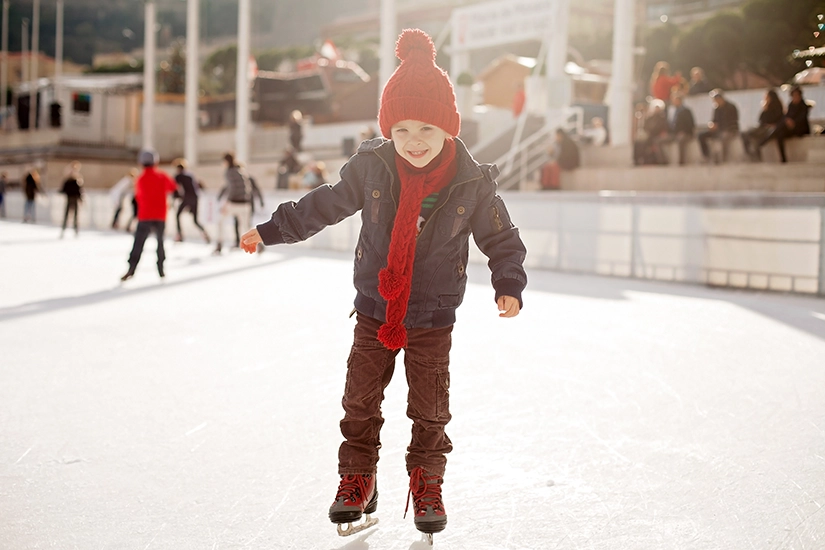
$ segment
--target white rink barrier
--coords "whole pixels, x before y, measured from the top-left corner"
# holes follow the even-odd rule
[[[825,295],[825,194],[729,193],[640,193],[504,192],[503,197],[528,249],[527,268],[671,281],[730,287]],[[360,217],[356,215],[296,246],[343,251],[354,251],[360,226]],[[110,230],[114,207],[107,192],[89,192],[80,210],[80,229]],[[58,226],[62,223],[66,198],[53,193],[37,204],[37,221]],[[264,222],[281,201],[300,199],[302,191],[265,192],[265,207],[256,211],[254,223]],[[205,194],[201,199],[199,219],[213,238],[217,235],[218,212],[214,194]],[[18,188],[6,193],[7,219],[21,220],[24,199]],[[185,240],[198,241],[202,239],[187,213],[181,217]],[[170,209],[167,221],[167,236],[175,236],[175,209]],[[470,261],[486,263],[486,259],[473,245]],[[119,220],[122,226],[131,215],[131,205],[125,204]],[[224,228],[224,235],[232,234],[231,228]]]

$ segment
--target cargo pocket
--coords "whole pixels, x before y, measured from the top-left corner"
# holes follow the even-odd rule
[[[461,296],[458,294],[442,294],[438,296],[438,309],[447,309],[456,308],[460,305],[461,301]]]
[[[436,403],[436,419],[440,421],[449,420],[449,396],[450,376],[448,368],[444,368],[443,370],[439,369],[436,373],[436,381],[437,393],[435,401]]]

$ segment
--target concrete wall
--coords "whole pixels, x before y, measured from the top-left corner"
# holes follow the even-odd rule
[[[561,188],[568,191],[670,191],[683,192],[728,191],[825,192],[825,179],[823,175],[823,165],[814,163],[790,163],[783,165],[773,164],[769,167],[762,163],[744,164],[734,163],[719,165],[653,166],[644,166],[623,168],[615,167],[584,167],[568,172],[562,172]]]
[[[791,195],[749,193],[737,194],[620,194],[515,192],[502,194],[528,248],[527,269],[547,269],[583,273],[788,292],[825,294],[825,194]],[[354,216],[297,246],[345,251],[354,250],[361,218]],[[89,193],[81,214],[81,226],[105,229],[109,227],[114,206],[107,192]],[[217,235],[218,214],[213,191],[202,198],[200,219],[212,236]],[[256,214],[255,224],[265,221],[278,204],[286,200],[299,200],[302,192],[266,192],[266,206]],[[65,201],[62,196],[51,194],[49,202],[38,206],[38,219],[61,223]],[[22,213],[22,193],[13,190],[7,197],[9,218],[20,219]],[[184,235],[194,239],[198,234],[188,216],[183,216]],[[470,261],[485,263],[487,259],[473,246]],[[166,233],[171,237],[174,233],[174,217],[170,213]]]

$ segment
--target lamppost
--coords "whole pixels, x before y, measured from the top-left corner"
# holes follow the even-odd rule
[[[22,18],[21,25],[22,25],[21,32],[21,82],[28,82],[29,78],[29,57],[28,53],[29,41],[29,24],[30,20],[27,18]]]
[[[614,12],[613,60],[609,104],[609,123],[611,146],[626,145],[630,143],[632,103],[633,95],[633,61],[635,25],[635,0],[615,0]]]
[[[8,26],[9,8],[10,0],[3,0],[2,15],[3,13],[2,32],[2,58],[0,68],[0,114],[2,117],[2,121],[0,124],[0,130],[5,129],[6,125],[7,98],[8,76]]]
[[[154,117],[156,77],[155,72],[155,60],[156,38],[155,32],[156,22],[156,8],[154,0],[145,0],[145,7],[144,66],[143,102],[142,131],[142,145],[144,149],[154,147]]]
[[[249,110],[250,106],[249,71],[250,47],[250,0],[239,0],[237,61],[236,82],[236,147],[235,154],[236,160],[242,163],[248,163],[249,159]]]
[[[40,0],[34,0],[33,5],[32,34],[31,61],[31,87],[29,95],[29,131],[34,131],[36,126],[38,106],[39,86],[38,87],[39,57]]]
[[[188,0],[187,7],[186,52],[185,108],[184,137],[184,155],[194,171],[198,161],[197,153],[198,115],[198,85],[199,67],[198,56],[199,34],[199,0]]]
[[[56,7],[56,32],[55,55],[55,79],[54,88],[55,102],[60,103],[61,80],[63,71],[64,28],[64,0],[57,0]]]
[[[397,35],[397,13],[395,0],[381,0],[380,9],[380,42],[379,49],[380,53],[379,58],[379,102],[384,87],[396,68],[395,46]]]

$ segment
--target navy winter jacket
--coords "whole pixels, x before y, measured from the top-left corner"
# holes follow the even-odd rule
[[[527,280],[523,266],[526,250],[501,198],[496,193],[497,167],[490,165],[479,165],[471,156],[462,142],[456,138],[457,175],[440,193],[438,201],[419,235],[416,247],[411,292],[405,324],[409,328],[439,328],[455,323],[455,311],[462,302],[467,282],[466,269],[469,253],[469,237],[472,233],[478,247],[489,259],[495,298],[506,295],[520,299]],[[400,194],[400,184],[396,168],[394,143],[378,138],[363,143],[340,172],[341,179],[335,186],[323,185],[310,192],[297,202],[287,202],[280,205],[269,221],[256,227],[266,245],[304,241],[328,225],[335,224],[361,210],[362,226],[355,252],[354,284],[357,291],[355,306],[360,313],[385,322],[386,302],[378,292],[378,272],[386,266],[390,239]]]

